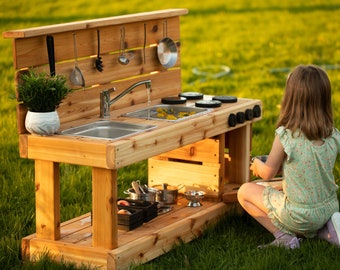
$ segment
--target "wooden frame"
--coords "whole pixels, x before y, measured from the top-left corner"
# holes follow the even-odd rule
[[[228,116],[262,105],[259,100],[240,99],[234,104],[226,104],[202,116],[176,123],[147,120],[157,127],[151,131],[116,141],[57,135],[44,137],[29,135],[24,126],[26,108],[18,103],[17,110],[20,157],[35,160],[36,210],[36,233],[22,239],[22,258],[34,260],[47,251],[53,258],[66,260],[78,263],[87,263],[107,269],[126,269],[133,263],[144,263],[167,252],[180,239],[185,242],[190,241],[201,234],[204,229],[218,220],[220,216],[233,209],[233,205],[224,204],[221,200],[224,185],[227,181],[240,183],[249,180],[249,160],[252,123],[261,119],[260,116],[231,127],[228,123]],[[31,67],[41,71],[48,71],[46,45],[46,35],[53,35],[55,40],[56,62],[57,74],[68,76],[74,65],[72,34],[77,33],[79,65],[85,77],[86,85],[84,89],[74,88],[75,92],[68,96],[58,109],[63,129],[99,120],[99,94],[104,89],[115,87],[118,94],[135,82],[147,78],[152,79],[151,104],[159,104],[161,97],[175,95],[181,93],[181,81],[180,58],[173,69],[166,69],[160,65],[156,57],[155,45],[163,36],[163,22],[168,21],[168,35],[175,39],[180,50],[179,16],[189,13],[185,8],[158,11],[19,30],[5,32],[2,37],[13,38],[13,54],[17,85],[22,71]],[[212,194],[216,201],[206,201],[201,209],[186,207],[186,200],[182,197],[169,215],[153,220],[130,233],[117,230],[116,208],[117,192],[117,169],[133,163],[160,155],[155,161],[171,150],[174,158],[183,158],[183,150],[189,149],[189,159],[204,163],[218,175],[214,183],[219,188]],[[92,214],[88,214],[60,224],[60,192],[59,163],[68,163],[92,167]],[[121,116],[130,110],[144,108],[146,101],[145,89],[138,88],[115,104],[111,106],[111,120],[141,123],[141,119],[127,119]],[[136,60],[124,68],[114,60],[119,54],[119,32],[122,25],[126,26],[128,48],[134,53]],[[206,140],[217,140],[219,145],[215,148],[216,157],[210,158],[206,152],[195,159],[190,153],[192,147],[203,148],[199,145]],[[104,70],[99,76],[93,65],[97,45],[95,34],[98,28],[101,32]],[[141,61],[143,54],[144,24],[147,30],[146,62]],[[229,148],[229,154],[225,154],[224,149]]]

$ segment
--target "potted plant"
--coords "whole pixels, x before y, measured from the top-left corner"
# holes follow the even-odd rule
[[[26,106],[28,110],[25,121],[25,127],[31,134],[50,135],[56,133],[60,127],[60,122],[58,114],[56,110],[62,101],[72,90],[66,84],[67,80],[65,76],[59,75],[51,76],[44,72],[38,73],[33,70],[29,70],[21,74],[17,89],[18,93],[18,101],[20,101]]]

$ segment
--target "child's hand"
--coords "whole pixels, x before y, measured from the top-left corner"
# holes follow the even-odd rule
[[[250,166],[250,170],[252,171],[254,176],[259,177],[259,173],[258,170],[259,166],[260,166],[264,163],[259,159],[255,158],[253,161],[252,165]],[[259,164],[260,163],[262,164]]]

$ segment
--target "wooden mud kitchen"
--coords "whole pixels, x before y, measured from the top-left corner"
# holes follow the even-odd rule
[[[74,89],[58,108],[61,125],[60,133],[50,136],[30,135],[25,128],[25,117],[28,110],[21,104],[17,104],[17,111],[20,157],[35,160],[36,233],[22,239],[23,258],[33,260],[46,251],[55,259],[96,266],[102,269],[126,269],[133,264],[145,263],[167,252],[179,241],[188,242],[200,235],[203,230],[233,208],[236,191],[224,192],[250,179],[249,167],[252,135],[252,123],[261,119],[261,100],[239,98],[232,102],[221,101],[205,95],[199,101],[188,98],[183,105],[167,105],[174,108],[194,110],[203,108],[202,112],[179,119],[161,119],[129,115],[129,113],[162,105],[164,97],[178,97],[182,94],[180,56],[180,16],[188,13],[187,9],[170,9],[155,11],[3,32],[3,37],[13,39],[13,53],[17,84],[22,73],[29,68],[47,72],[54,66],[56,74],[61,74],[69,78],[76,63],[84,76],[85,85],[75,85],[69,80],[69,86]],[[130,231],[119,229],[117,222],[117,169],[143,160],[148,160],[148,185],[152,186],[164,183],[175,186],[182,184],[178,200],[172,210],[153,219]],[[92,167],[92,212],[62,223],[60,221],[60,163],[73,164]],[[94,123],[99,127],[99,123],[115,127],[120,125],[147,126],[145,130],[114,138],[62,133],[75,127]],[[158,55],[158,43],[167,36],[176,44],[177,58],[170,67],[162,63]],[[204,191],[205,195],[201,207],[188,207],[183,193],[190,190]],[[103,71],[97,69],[95,64],[99,48]],[[47,39],[54,39],[49,48],[54,57],[49,57]],[[128,63],[118,62],[121,55],[128,59]],[[166,56],[174,56],[172,51]]]

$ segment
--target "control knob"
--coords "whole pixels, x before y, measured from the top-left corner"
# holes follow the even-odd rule
[[[238,112],[236,113],[237,123],[239,123],[241,124],[245,122],[245,113],[243,112]]]
[[[253,108],[253,115],[256,119],[256,117],[260,117],[261,115],[261,107],[259,105],[255,105]]]
[[[228,118],[228,125],[231,127],[235,127],[237,123],[237,118],[235,114],[233,113],[231,113]]]
[[[245,119],[248,121],[253,119],[253,110],[251,109],[246,109],[245,114]]]

